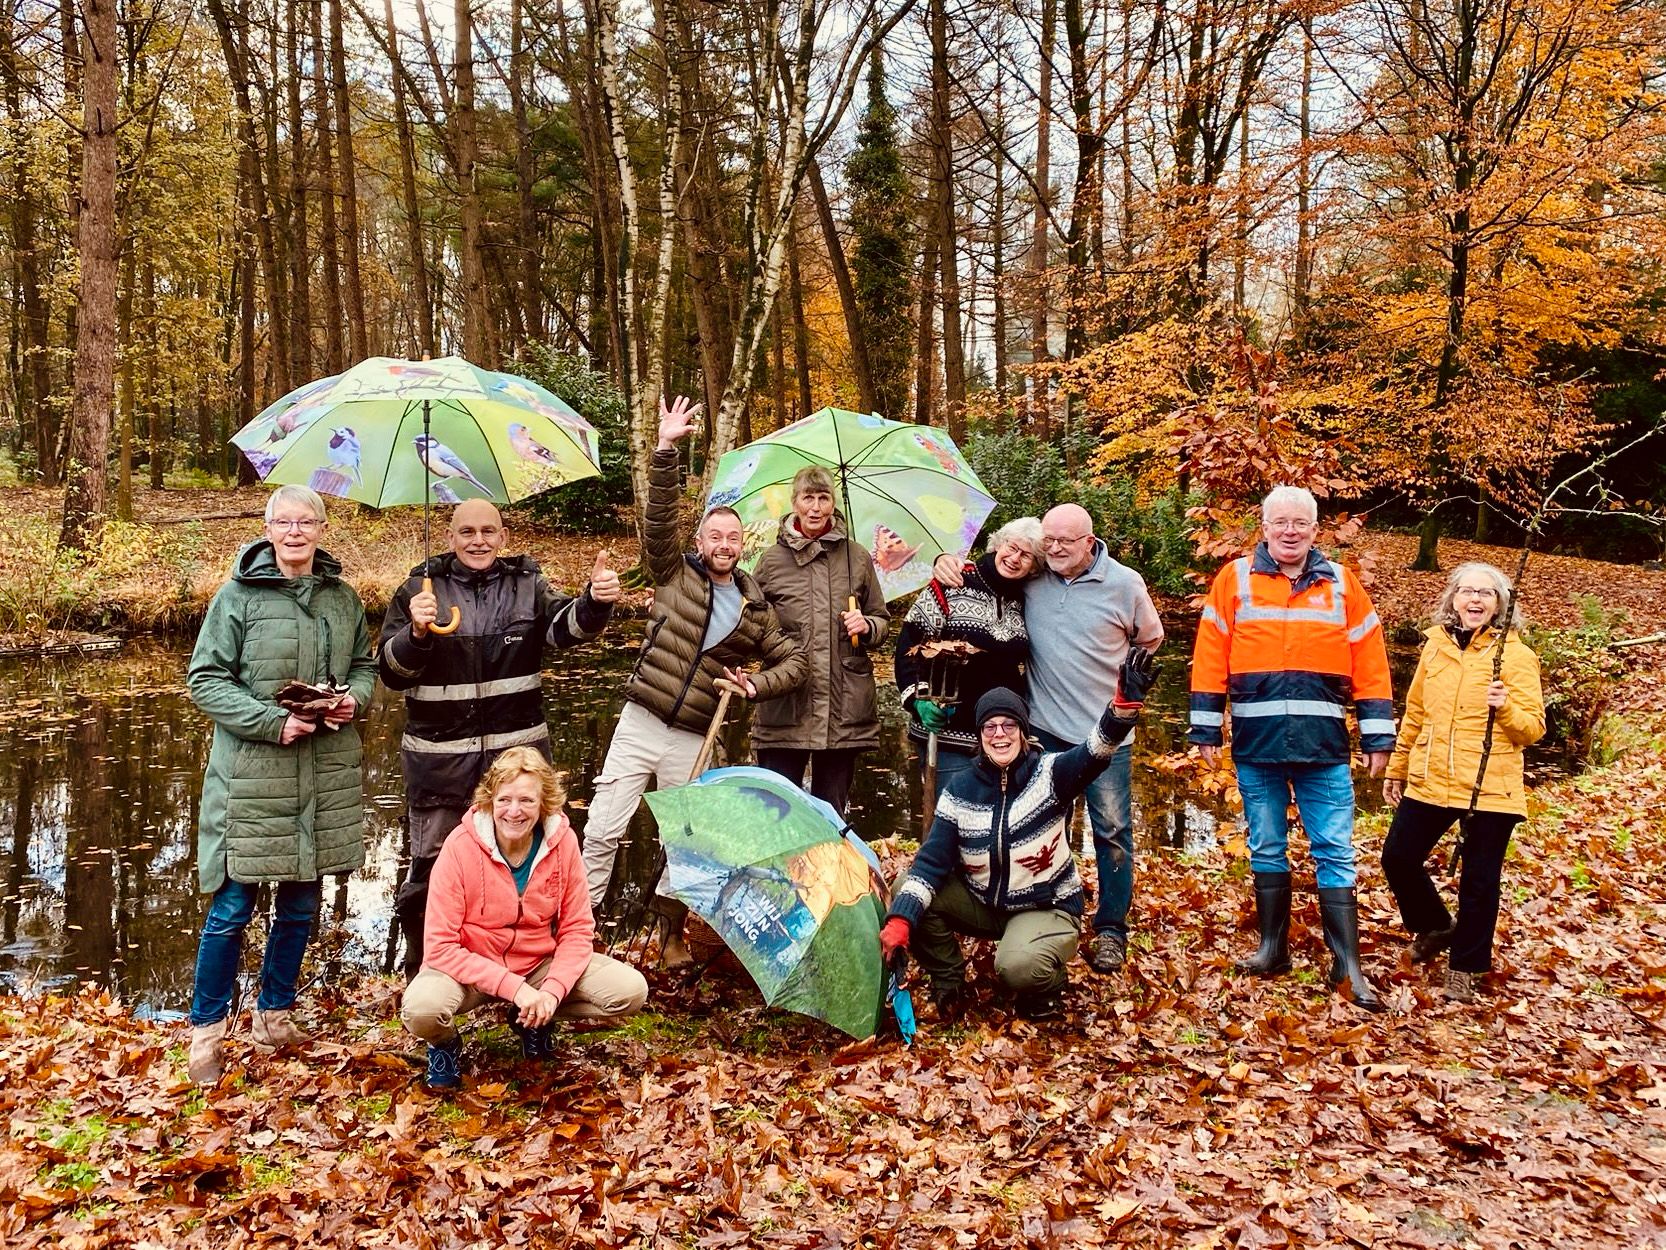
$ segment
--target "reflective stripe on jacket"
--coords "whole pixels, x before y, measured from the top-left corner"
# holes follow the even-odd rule
[[[1490,630],[1477,634],[1463,650],[1443,627],[1430,630],[1409,690],[1396,746],[1385,776],[1405,781],[1407,796],[1434,806],[1467,810],[1479,768],[1487,718],[1486,693],[1492,679],[1492,653],[1497,634]],[[1523,749],[1543,736],[1546,727],[1539,661],[1513,631],[1506,642],[1500,676],[1507,689],[1507,702],[1498,712],[1478,810],[1525,815]]]
[[[1356,574],[1310,550],[1306,568],[1295,581],[1282,573],[1262,543],[1253,556],[1238,559],[1219,571],[1207,598],[1193,653],[1190,742],[1219,747],[1229,702],[1232,718],[1234,759],[1254,763],[1336,763],[1351,758],[1346,712],[1351,701],[1356,709],[1363,752],[1389,752],[1394,744],[1391,684],[1382,624]]]

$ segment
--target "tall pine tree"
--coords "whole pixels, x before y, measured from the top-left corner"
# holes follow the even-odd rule
[[[904,419],[909,396],[913,341],[914,193],[899,152],[895,111],[887,97],[881,47],[875,46],[869,72],[867,101],[859,123],[855,147],[844,169],[852,195],[849,225],[853,244],[851,262],[855,299],[861,320],[878,412],[894,419]]]

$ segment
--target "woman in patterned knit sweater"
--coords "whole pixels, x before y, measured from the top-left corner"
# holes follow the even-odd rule
[[[1041,523],[1032,516],[1011,520],[992,535],[985,556],[964,566],[965,585],[952,588],[934,580],[918,595],[903,624],[895,651],[895,679],[909,717],[908,736],[920,746],[921,762],[929,732],[937,732],[939,747],[935,790],[940,798],[950,777],[974,764],[980,747],[973,712],[981,695],[1000,686],[1024,694],[1029,641],[1024,618],[1024,583],[1041,568]],[[929,698],[931,662],[914,651],[929,641],[960,641],[979,649],[959,671],[959,701],[947,707]]]
[[[1046,753],[1028,742],[1028,704],[1010,689],[989,690],[975,708],[981,751],[972,767],[956,775],[945,790],[933,824],[894,898],[879,939],[886,963],[909,946],[929,978],[940,1018],[959,1012],[966,964],[956,934],[996,939],[995,973],[1021,1012],[1035,1018],[1056,1014],[1068,979],[1066,969],[1077,948],[1084,892],[1068,841],[1069,806],[1109,764],[1115,751],[1131,730],[1157,671],[1151,653],[1134,647],[1120,672],[1117,691],[1086,743],[1062,752]]]

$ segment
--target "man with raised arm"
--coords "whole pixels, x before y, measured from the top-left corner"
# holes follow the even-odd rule
[[[638,660],[625,689],[626,701],[595,784],[582,844],[590,903],[599,907],[608,889],[619,843],[650,780],[664,787],[686,783],[719,702],[716,680],[727,677],[753,699],[773,699],[799,686],[808,675],[807,657],[782,627],[753,577],[738,567],[745,541],[740,517],[729,507],[712,508],[701,517],[690,553],[679,533],[680,468],[677,444],[691,432],[697,407],[681,396],[668,407],[661,398],[658,440],[650,465],[643,563],[655,586],[653,608]],[[660,908],[672,923],[661,952],[665,963],[672,966],[688,961],[680,933],[681,906],[662,899]],[[756,660],[762,668],[748,674],[742,667]]]
[[[395,912],[405,937],[404,970],[408,981],[422,964],[428,882],[444,840],[461,819],[479,779],[498,754],[512,746],[531,746],[550,758],[550,735],[542,704],[541,672],[545,647],[567,648],[595,637],[606,625],[622,592],[618,572],[608,568],[605,549],[596,556],[589,585],[575,598],[554,591],[530,555],[503,556],[508,533],[500,512],[489,500],[468,500],[454,508],[446,531],[450,551],[427,559],[395,593],[383,623],[379,659],[380,674],[387,687],[405,693],[407,716],[400,754],[407,796],[411,867],[396,897]],[[443,636],[433,631],[442,603],[461,612],[458,631]],[[425,576],[433,581],[433,591],[422,589]]]

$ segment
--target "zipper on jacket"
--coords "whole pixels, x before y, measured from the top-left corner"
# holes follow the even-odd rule
[[[674,725],[700,666],[703,652],[699,651],[697,642],[697,650],[680,690],[665,721],[669,725]],[[702,622],[700,636],[701,642],[709,628],[713,606],[714,590],[710,577],[707,575],[702,578],[705,591],[705,610]]]
[[[1008,889],[1005,849],[1005,831],[1008,803],[1008,787],[1009,767],[1002,767],[1000,779],[1001,800],[992,827],[991,867],[992,905],[998,908],[1005,905]]]

